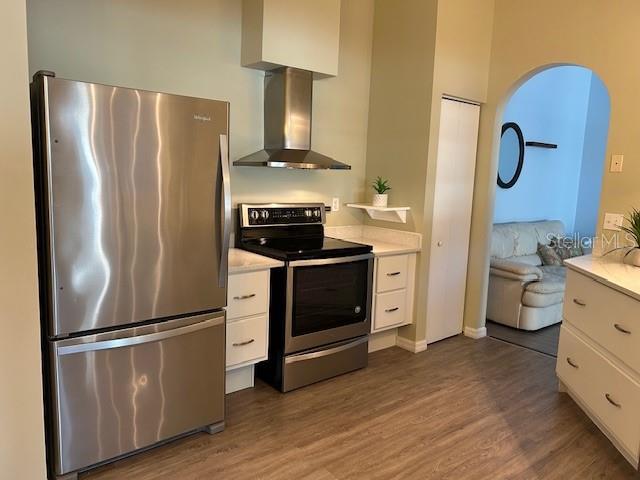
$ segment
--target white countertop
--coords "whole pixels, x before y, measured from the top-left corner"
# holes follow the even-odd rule
[[[400,254],[415,253],[420,251],[419,247],[394,243],[385,242],[370,238],[364,237],[356,237],[354,238],[342,238],[344,240],[372,246],[372,253],[377,256],[384,256]]]
[[[619,259],[604,257],[597,257],[590,255],[565,260],[565,264],[570,268],[586,275],[601,283],[630,296],[640,301],[640,268],[622,263]]]
[[[281,261],[236,248],[230,248],[228,257],[229,267],[229,273],[231,274],[235,273],[256,271],[279,267],[285,265]]]
[[[402,254],[415,253],[421,251],[421,235],[416,233],[363,225],[353,226],[325,227],[325,235],[331,237],[372,246],[374,255],[379,256],[384,256]]]

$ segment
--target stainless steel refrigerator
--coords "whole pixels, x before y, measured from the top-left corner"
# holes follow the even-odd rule
[[[64,476],[196,430],[220,431],[224,422],[225,315],[230,206],[228,148],[227,144],[229,103],[62,79],[44,71],[37,73],[32,84],[32,94],[43,332],[50,454],[53,475]]]

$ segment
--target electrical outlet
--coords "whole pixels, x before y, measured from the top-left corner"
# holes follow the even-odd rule
[[[610,172],[614,172],[618,173],[623,171],[623,165],[624,155],[616,154],[611,156],[611,159]]]
[[[332,202],[332,211],[335,212],[339,211],[340,209],[340,201],[339,197],[333,197]]]
[[[620,231],[623,224],[624,218],[623,214],[605,213],[603,229],[606,230]]]

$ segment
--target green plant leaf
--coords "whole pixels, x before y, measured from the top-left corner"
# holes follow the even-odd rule
[[[372,184],[373,189],[379,194],[383,194],[391,189],[391,188],[388,184],[388,180],[382,179],[382,177],[378,176]]]

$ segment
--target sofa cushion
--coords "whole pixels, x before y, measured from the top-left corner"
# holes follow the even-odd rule
[[[564,227],[561,221],[540,221],[536,222],[516,222],[497,224],[493,225],[491,240],[491,257],[504,258],[536,255],[537,251],[537,246],[539,242],[545,245],[549,244],[553,236],[560,236],[564,235]]]
[[[559,255],[557,251],[550,245],[544,245],[538,242],[538,254],[542,261],[543,266],[562,266],[562,259]]]
[[[532,255],[526,255],[515,257],[508,257],[503,260],[507,260],[521,263],[534,266],[542,266],[542,260],[538,254],[534,254]]]
[[[545,278],[552,277],[559,277],[560,280],[564,282],[566,278],[567,267],[563,266],[548,265],[548,266],[542,265],[544,266],[539,267],[543,274]]]
[[[566,267],[560,266],[543,266],[539,268],[543,271],[543,276],[542,280],[529,283],[525,288],[522,299],[523,305],[531,307],[545,307],[562,303],[564,295],[565,289]]]
[[[556,251],[559,257],[563,260],[575,257],[584,255],[583,248],[577,240],[570,237],[557,237],[553,236],[551,240],[550,246]]]

